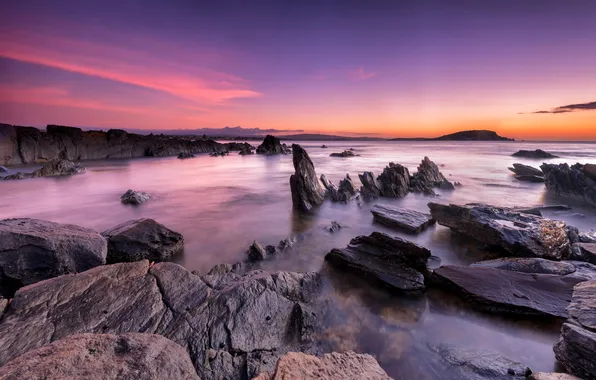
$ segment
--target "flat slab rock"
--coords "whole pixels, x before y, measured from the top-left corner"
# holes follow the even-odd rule
[[[99,380],[126,379],[160,380],[165,379],[199,380],[188,354],[181,346],[159,335],[131,333],[122,335],[102,334],[81,334],[69,336],[29,352],[0,367],[0,377],[4,380],[38,379],[53,380],[94,379]]]
[[[289,351],[306,351],[317,320],[314,305],[321,283],[318,273],[305,274],[255,271],[231,276],[225,268],[210,273],[209,282],[218,284],[218,288],[212,288],[200,277],[173,263],[159,263],[151,266],[147,260],[137,262],[106,265],[78,274],[59,277],[22,288],[15,295],[0,323],[0,366],[27,352],[71,335],[86,333],[118,334],[139,332],[162,335],[186,349],[200,378],[204,380],[251,378],[262,372],[270,371],[278,357]]]
[[[280,358],[277,364],[275,374],[263,373],[252,380],[285,380],[289,379],[304,380],[325,380],[330,379],[353,380],[392,380],[379,365],[373,357],[367,354],[359,354],[350,351],[343,353],[335,353],[326,354],[319,358],[317,357],[297,352],[290,352]]]
[[[509,257],[483,261],[471,264],[470,267],[482,267],[493,268],[525,273],[550,274],[570,277],[585,281],[592,280],[596,280],[596,265],[580,261],[554,261],[538,258],[523,258]]]
[[[184,240],[182,235],[149,218],[142,218],[144,219],[130,220],[101,233],[108,242],[107,262],[112,263],[138,261],[144,259],[157,262],[166,260],[177,253],[183,250],[184,244]]]
[[[397,228],[406,232],[416,234],[427,228],[435,223],[435,221],[430,215],[416,211],[395,206],[377,204],[372,207],[371,211],[376,221],[389,227]]]
[[[340,249],[334,249],[325,256],[325,260],[337,267],[359,274],[373,282],[399,292],[416,294],[421,292],[425,289],[424,280],[424,274],[427,270],[426,264],[431,255],[429,250],[406,240],[374,231],[370,236],[361,236],[354,238],[346,248]]]
[[[10,296],[20,287],[65,274],[81,272],[106,263],[107,244],[105,239],[95,231],[74,225],[62,224],[36,219],[21,218],[0,220],[0,293]]]
[[[433,285],[449,290],[470,301],[472,305],[484,311],[526,315],[537,315],[566,318],[568,317],[567,308],[571,301],[574,286],[583,280],[574,277],[543,274],[517,272],[492,268],[452,266],[444,266],[435,270],[431,277]]]

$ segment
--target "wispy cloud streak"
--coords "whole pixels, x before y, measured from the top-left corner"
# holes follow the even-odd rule
[[[557,114],[573,112],[580,111],[592,110],[596,110],[596,102],[590,102],[588,103],[571,104],[564,106],[557,107],[550,110],[543,110],[539,111],[531,112],[531,114]]]

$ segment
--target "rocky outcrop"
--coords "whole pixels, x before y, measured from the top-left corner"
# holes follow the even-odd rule
[[[106,240],[97,232],[74,225],[62,224],[41,220],[24,218],[22,219],[6,219],[0,221],[0,295],[11,296],[20,287],[65,274],[81,272],[106,263],[107,245]]]
[[[391,162],[377,179],[379,185],[379,189],[382,197],[399,198],[403,197],[408,194],[410,186],[410,175],[408,169],[400,164],[396,164]]]
[[[310,380],[324,380],[331,379],[354,380],[392,380],[379,365],[373,357],[367,354],[359,354],[350,351],[343,353],[335,353],[326,354],[319,358],[318,357],[298,352],[291,352],[281,357],[277,363],[274,374],[264,373],[252,380],[285,380],[289,379]]]
[[[249,261],[260,261],[265,259],[267,255],[267,251],[266,250],[260,243],[255,240],[249,247],[246,252],[246,256],[247,256]]]
[[[538,159],[543,159],[558,158],[558,156],[552,154],[544,151],[540,149],[537,149],[533,151],[527,150],[520,150],[517,152],[512,154],[512,156],[517,157],[525,158]]]
[[[345,178],[339,182],[337,197],[340,202],[347,202],[357,195],[358,192],[349,174],[346,174]]]
[[[568,309],[569,313],[569,319],[562,325],[561,336],[554,346],[555,356],[567,371],[584,379],[591,379],[596,378],[596,363],[593,358],[596,357],[596,281],[587,281],[576,285],[571,302]]]
[[[368,280],[398,292],[409,294],[417,294],[425,290],[424,276],[427,272],[426,264],[431,255],[430,251],[413,243],[397,237],[391,237],[382,233],[374,232],[368,236],[361,236],[354,238],[346,248],[340,249],[334,249],[325,256],[325,260],[338,268],[343,269],[362,275]]]
[[[102,266],[79,274],[60,277],[19,289],[0,324],[0,366],[27,352],[68,336],[83,333],[122,334],[132,332],[140,332],[162,335],[185,348],[191,359],[199,377],[204,380],[251,378],[262,372],[271,372],[278,357],[289,351],[308,351],[311,337],[317,326],[318,311],[316,301],[321,282],[317,274],[254,271],[241,275],[222,271],[210,274],[210,283],[217,283],[219,288],[212,288],[200,277],[173,263],[159,263],[152,266],[147,260]]]
[[[374,220],[389,227],[395,228],[409,233],[416,234],[420,233],[421,231],[434,224],[435,222],[429,214],[425,214],[417,211],[394,206],[376,204],[371,208],[371,212],[374,216]]]
[[[291,190],[293,207],[298,210],[304,212],[310,212],[316,206],[321,204],[324,199],[324,190],[316,174],[314,166],[307,152],[299,145],[292,144],[293,158],[293,164],[296,172],[290,178],[290,186]]]
[[[544,173],[539,169],[535,168],[531,166],[518,163],[514,163],[511,168],[510,166],[508,169],[517,175],[530,176],[536,176],[543,177]]]
[[[86,172],[86,168],[75,164],[73,162],[66,160],[55,160],[46,164],[41,168],[36,170],[31,173],[25,173],[19,172],[9,176],[4,177],[5,180],[16,179],[22,179],[42,177],[65,176],[80,174]]]
[[[262,144],[257,147],[256,152],[258,154],[272,155],[283,154],[289,154],[291,151],[286,145],[281,143],[279,138],[271,135],[267,135],[264,140]]]
[[[447,180],[441,172],[436,164],[427,157],[424,158],[419,166],[417,171],[410,179],[410,192],[422,193],[428,195],[436,195],[433,188],[439,188],[445,190],[454,190],[455,188],[454,184]]]
[[[571,198],[586,202],[592,205],[596,205],[596,165],[587,164],[583,165],[578,163],[571,166],[565,163],[563,164],[542,164],[541,168],[545,175],[545,184],[548,192],[557,195]]]
[[[213,152],[209,154],[212,157],[223,157],[229,155],[229,151],[220,151],[218,152]]]
[[[107,132],[97,131],[83,131],[79,128],[49,125],[44,131],[31,127],[0,125],[0,164],[9,165],[40,163],[60,159],[75,161],[93,159],[128,158],[151,156],[177,156],[180,152],[193,153],[202,153],[227,150],[226,145],[210,140],[195,139],[191,136],[141,135],[128,133],[122,130],[112,129]]]
[[[184,245],[184,240],[182,235],[149,218],[131,220],[123,223],[117,226],[102,232],[102,236],[108,241],[107,263],[112,263],[138,261],[144,259],[157,262],[167,260],[177,253],[182,252]]]
[[[345,158],[349,157],[353,157],[358,156],[352,152],[354,151],[349,150],[345,150],[340,153],[332,153],[331,152],[330,157],[341,157]]]
[[[338,190],[337,186],[327,179],[325,175],[321,173],[320,180],[321,182],[326,191],[325,192],[325,198],[329,198],[331,201],[335,202],[339,201]]]
[[[568,259],[571,254],[571,245],[577,237],[577,229],[567,226],[565,222],[546,219],[530,214],[522,213],[509,209],[480,204],[471,204],[463,206],[455,205],[445,205],[434,203],[429,203],[432,217],[440,224],[494,247],[498,247],[505,256],[538,257],[554,260]]]
[[[432,284],[462,297],[471,305],[483,311],[511,314],[545,316],[564,318],[568,316],[567,310],[574,286],[583,280],[570,276],[559,276],[547,274],[525,273],[486,267],[476,267],[442,266],[434,271],[431,277]]]
[[[120,335],[104,334],[81,334],[69,336],[27,353],[0,367],[0,378],[7,380],[32,379],[60,380],[67,379],[94,379],[98,380],[129,379],[159,380],[166,379],[199,380],[195,370],[187,352],[177,344],[159,335],[134,333]]]
[[[177,157],[178,159],[182,159],[195,158],[195,155],[191,153],[187,152],[180,152]]]
[[[359,174],[359,178],[362,184],[360,191],[361,195],[366,199],[375,199],[380,197],[381,195],[380,185],[375,178],[374,174],[371,172],[364,172],[363,174]]]
[[[239,155],[250,155],[254,154],[253,150],[254,148],[249,144],[248,143],[244,143],[242,147],[239,150]]]
[[[508,257],[478,262],[470,265],[472,267],[480,267],[493,268],[525,273],[550,274],[575,278],[582,281],[596,280],[596,265],[580,261],[554,261],[538,258],[526,258]]]
[[[581,243],[574,243],[572,246],[572,253],[571,258],[575,260],[585,261],[596,265],[596,243],[585,243],[579,242]]]
[[[144,203],[150,199],[151,197],[148,193],[137,191],[135,191],[131,189],[128,189],[121,197],[121,203],[126,204],[136,205],[140,205]]]

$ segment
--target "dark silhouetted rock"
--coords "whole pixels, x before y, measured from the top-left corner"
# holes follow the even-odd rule
[[[367,199],[375,199],[380,197],[381,195],[380,185],[375,178],[374,174],[371,172],[364,172],[363,174],[359,174],[359,178],[362,184],[360,191],[362,196]]]
[[[229,151],[217,151],[215,152],[210,153],[211,158],[212,157],[223,157],[229,155]]]
[[[128,221],[105,231],[102,234],[108,242],[107,262],[112,263],[138,261],[144,259],[157,262],[167,260],[173,255],[182,251],[184,244],[184,240],[182,235],[165,227],[152,219],[145,218],[141,219]]]
[[[581,243],[574,243],[572,246],[572,254],[571,258],[575,260],[585,261],[596,265],[596,243],[585,243],[579,242]]]
[[[239,151],[239,155],[250,155],[254,154],[253,150],[254,148],[249,144],[248,143],[244,143],[240,149]]]
[[[566,205],[537,205],[539,206],[521,207],[516,207],[512,208],[513,211],[541,216],[542,216],[542,211],[565,211],[573,209]]]
[[[464,206],[429,203],[432,217],[440,224],[480,241],[488,245],[501,248],[507,255],[523,257],[540,257],[554,260],[569,259],[571,252],[571,235],[577,231],[567,226],[565,222],[546,219],[534,215],[518,212],[511,209],[501,208],[479,204],[472,204]]]
[[[178,159],[182,159],[195,158],[195,155],[191,153],[185,152],[180,152],[177,157]]]
[[[508,169],[517,175],[524,176],[532,176],[543,177],[544,173],[539,169],[526,165],[518,163],[514,163],[511,168],[510,166]]]
[[[293,164],[296,172],[290,178],[290,186],[291,190],[293,207],[298,210],[304,212],[310,212],[316,206],[321,204],[324,199],[324,190],[316,174],[314,166],[307,152],[299,145],[292,144],[293,156]]]
[[[280,139],[271,135],[267,135],[264,140],[262,144],[257,147],[256,152],[258,154],[272,155],[281,154],[289,154],[290,152],[289,148],[285,144],[281,144]]]
[[[90,379],[101,380],[124,379],[163,380],[164,379],[199,380],[191,360],[187,352],[177,344],[159,335],[134,333],[120,335],[102,334],[81,334],[69,336],[27,353],[11,361],[0,369],[0,378],[7,380],[36,379],[54,380],[75,379]]]
[[[411,294],[417,294],[425,290],[424,275],[427,271],[426,264],[431,255],[430,251],[411,242],[395,237],[391,237],[382,233],[374,232],[368,236],[360,236],[352,239],[348,247],[341,249],[334,249],[325,256],[326,260],[336,267],[356,273],[373,282],[399,292]]]
[[[518,157],[536,159],[543,159],[558,158],[558,156],[552,154],[544,151],[540,149],[537,149],[533,151],[527,150],[520,150],[511,156]]]
[[[425,214],[414,210],[411,210],[395,206],[377,204],[372,207],[371,211],[374,217],[374,220],[389,227],[395,228],[410,233],[416,234],[427,228],[435,223],[429,214]]]
[[[357,155],[352,152],[354,151],[349,150],[345,150],[340,153],[332,153],[331,152],[330,157],[341,157],[345,158],[350,157],[354,157]]]
[[[339,182],[337,197],[340,202],[347,202],[353,198],[357,194],[357,190],[349,174],[346,174],[345,178]]]
[[[461,131],[428,140],[449,141],[514,141],[514,139],[503,137],[497,134],[496,132],[488,130],[470,130],[466,131]]]
[[[322,145],[321,148],[324,149],[329,148],[325,145]]]
[[[455,186],[449,181],[448,181],[440,171],[437,165],[427,157],[424,158],[419,166],[417,171],[410,179],[410,192],[422,193],[428,195],[436,195],[433,189],[438,188],[445,190],[454,190]]]
[[[382,197],[399,198],[406,196],[408,194],[410,185],[410,177],[408,169],[400,164],[390,163],[384,170],[382,174],[377,179]]]
[[[596,176],[591,175],[591,169],[594,165],[583,165],[578,163],[571,166],[564,164],[542,164],[541,168],[545,175],[545,184],[548,192],[560,196],[568,197],[586,202],[592,205],[596,205]]]
[[[334,202],[338,202],[339,200],[339,195],[337,186],[327,179],[325,175],[321,173],[320,179],[323,186],[326,190],[325,193],[325,197],[330,199],[330,200]]]
[[[570,301],[574,286],[582,280],[569,276],[559,276],[546,274],[526,273],[483,267],[442,266],[434,271],[431,277],[433,285],[452,292],[459,295],[472,305],[484,311],[525,315],[539,315],[566,318],[568,314],[566,309]]]
[[[137,191],[135,191],[131,189],[128,189],[121,197],[121,203],[126,204],[139,205],[149,200],[151,197],[148,193]]]
[[[265,259],[267,255],[267,251],[265,249],[260,243],[255,240],[249,247],[246,252],[246,254],[249,260],[253,262],[260,261]]]
[[[98,233],[92,230],[73,225],[63,224],[40,220],[23,218],[24,219],[6,219],[0,221],[0,294],[11,296],[19,287],[66,274],[81,272],[106,263],[107,241]]]

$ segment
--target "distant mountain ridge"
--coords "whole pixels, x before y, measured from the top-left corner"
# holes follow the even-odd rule
[[[202,135],[224,137],[262,137],[268,134],[275,134],[293,132],[293,133],[305,131],[301,130],[266,129],[256,128],[244,128],[239,126],[233,127],[227,126],[223,128],[209,128],[189,129],[159,130],[149,130],[133,129],[125,128],[130,133],[134,133],[146,135],[147,134],[183,135],[196,135],[200,136]]]

